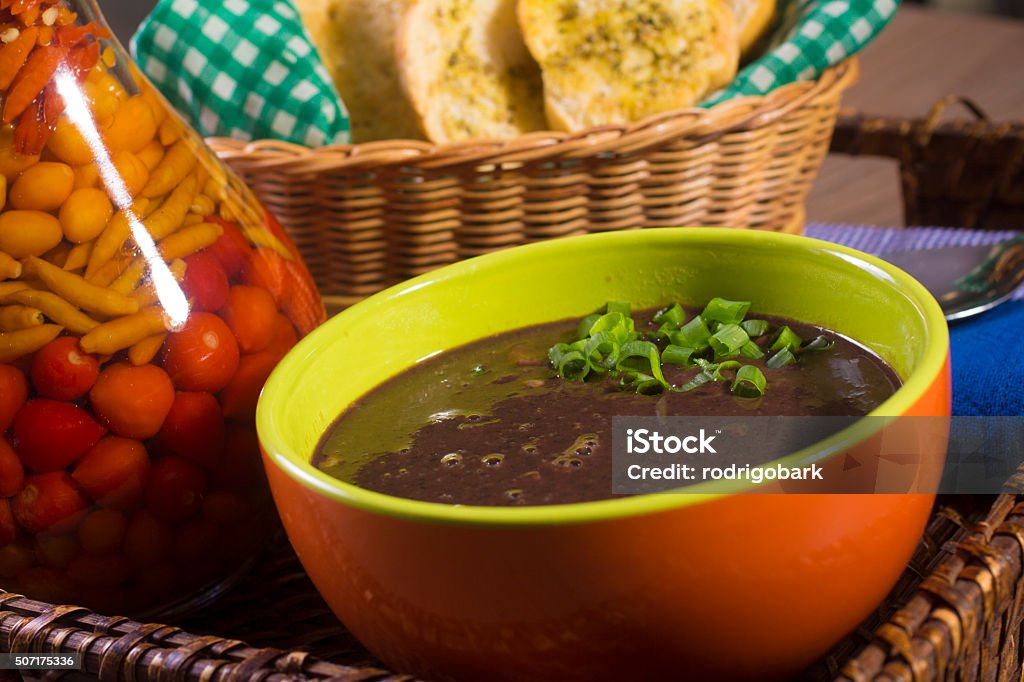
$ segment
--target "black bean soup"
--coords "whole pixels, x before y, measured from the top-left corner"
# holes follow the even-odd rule
[[[565,363],[561,374],[552,367],[562,360],[551,345],[560,341],[563,352],[576,339],[579,320],[567,320],[515,330],[437,355],[383,383],[352,404],[327,431],[314,453],[313,464],[332,476],[370,490],[404,498],[451,504],[487,506],[563,504],[611,498],[611,417],[618,415],[810,415],[853,416],[866,414],[894,393],[901,383],[894,371],[870,351],[837,333],[794,321],[759,315],[774,332],[748,337],[765,355],[746,345],[745,355],[732,354],[733,364],[754,365],[766,381],[762,391],[735,392],[730,371],[711,379],[717,364],[662,364],[664,385],[643,372],[591,372],[582,380],[574,380],[571,363]],[[650,310],[631,314],[640,338],[652,339],[662,352],[671,342],[656,332],[666,324],[652,321],[658,311]],[[776,367],[784,351],[772,352],[773,337],[785,326],[798,337],[788,364]],[[686,310],[684,319],[691,319],[700,311]]]

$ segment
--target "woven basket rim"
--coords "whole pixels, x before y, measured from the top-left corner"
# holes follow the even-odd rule
[[[653,115],[633,123],[597,126],[579,132],[537,131],[509,140],[471,140],[441,144],[435,144],[419,140],[397,139],[311,148],[298,144],[272,139],[249,141],[213,136],[206,141],[223,158],[261,172],[322,173],[348,168],[399,165],[435,169],[471,164],[532,162],[554,159],[566,160],[590,158],[604,154],[630,154],[683,137],[709,143],[727,134],[752,130],[766,125],[809,101],[849,87],[858,75],[857,57],[851,57],[823,72],[817,80],[790,83],[763,95],[738,97],[708,108],[685,108]]]

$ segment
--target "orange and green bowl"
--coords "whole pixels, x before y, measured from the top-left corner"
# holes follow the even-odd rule
[[[288,536],[317,588],[344,624],[388,666],[433,680],[773,679],[793,674],[814,661],[869,614],[898,579],[922,532],[934,499],[932,494],[659,494],[567,505],[506,508],[454,506],[395,498],[342,483],[310,465],[318,439],[344,408],[379,384],[433,354],[508,330],[591,313],[608,300],[628,300],[641,309],[675,300],[699,305],[714,296],[753,301],[753,310],[813,323],[859,340],[893,367],[905,384],[871,415],[950,415],[948,332],[938,305],[922,286],[892,265],[850,249],[802,237],[741,230],[687,228],[621,232],[565,239],[519,247],[445,267],[369,298],[337,315],[301,342],[271,375],[258,406],[257,423],[270,485]],[[857,429],[849,429],[841,446],[856,446]]]

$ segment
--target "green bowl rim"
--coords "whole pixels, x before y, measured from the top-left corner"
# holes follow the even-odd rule
[[[714,239],[739,244],[771,244],[831,254],[860,267],[868,266],[900,289],[921,313],[927,332],[925,357],[900,389],[867,416],[895,416],[903,414],[932,386],[941,373],[948,354],[948,329],[939,305],[923,285],[895,266],[855,249],[804,236],[762,231],[709,227],[683,227],[590,234],[523,245],[451,264],[378,292],[333,317],[299,342],[272,372],[261,394],[256,413],[257,432],[267,460],[303,486],[339,503],[366,511],[416,521],[468,525],[532,526],[575,523],[622,518],[690,506],[750,488],[755,484],[741,484],[724,493],[720,483],[696,485],[688,493],[661,493],[572,504],[519,507],[493,507],[450,505],[401,498],[366,490],[334,478],[312,466],[306,456],[291,450],[272,416],[276,394],[286,399],[287,391],[278,388],[288,374],[301,368],[308,359],[334,344],[334,326],[343,325],[349,312],[380,305],[438,281],[460,277],[484,267],[500,267],[503,262],[572,248],[582,241],[606,241],[609,249],[621,241],[644,240],[676,242],[681,236],[702,240]],[[810,447],[772,462],[795,467],[827,458],[876,431],[885,420],[872,420],[872,426],[862,421]],[[717,492],[696,492],[715,484]]]

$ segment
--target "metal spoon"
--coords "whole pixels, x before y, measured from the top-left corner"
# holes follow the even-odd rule
[[[1018,285],[1024,282],[1024,234],[994,245],[948,247],[883,253],[880,257],[902,269],[917,279],[935,296],[949,321],[967,318],[989,310],[1010,298]]]

